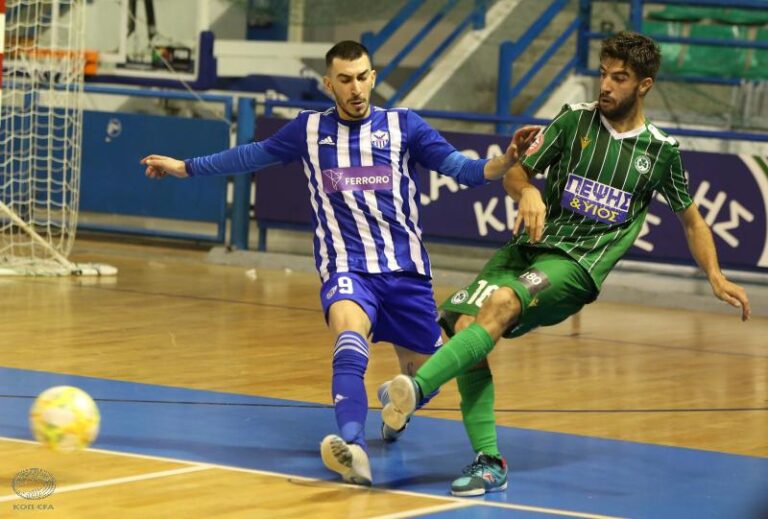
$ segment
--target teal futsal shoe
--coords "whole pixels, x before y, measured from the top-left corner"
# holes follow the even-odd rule
[[[508,483],[508,472],[507,465],[504,459],[488,456],[480,452],[472,463],[463,469],[463,475],[452,482],[451,487],[451,494],[455,496],[465,497],[472,496],[481,496],[486,493],[503,491],[507,489]]]

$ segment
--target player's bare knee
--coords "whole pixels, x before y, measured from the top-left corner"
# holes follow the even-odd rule
[[[499,287],[484,303],[478,315],[477,322],[489,330],[494,335],[499,335],[513,323],[517,320],[521,309],[521,304],[516,294],[511,288],[505,287]],[[494,333],[490,330],[498,332]]]

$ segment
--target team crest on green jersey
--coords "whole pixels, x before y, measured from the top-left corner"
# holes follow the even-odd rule
[[[468,291],[465,289],[463,289],[456,293],[455,293],[451,299],[451,303],[456,304],[460,304],[467,300],[469,295]]]
[[[634,162],[634,166],[637,171],[642,174],[647,174],[650,170],[652,165],[651,160],[648,156],[643,154],[637,157]]]

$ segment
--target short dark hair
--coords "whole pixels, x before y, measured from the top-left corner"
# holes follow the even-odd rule
[[[646,77],[655,78],[661,63],[661,52],[659,46],[653,39],[637,33],[626,31],[621,31],[603,40],[601,45],[600,60],[611,58],[621,60],[642,79]]]
[[[365,46],[358,42],[350,40],[345,40],[334,45],[326,54],[325,59],[327,68],[329,69],[334,59],[337,58],[348,61],[352,61],[357,59],[364,55],[368,56],[370,60],[370,54],[368,50]]]

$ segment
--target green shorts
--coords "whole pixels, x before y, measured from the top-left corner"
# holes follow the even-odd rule
[[[584,305],[593,301],[597,295],[595,285],[589,274],[576,261],[558,249],[533,247],[524,245],[507,244],[498,250],[471,284],[455,293],[440,305],[440,324],[449,336],[453,336],[455,323],[462,314],[476,316],[484,301],[500,286],[510,287],[517,294],[522,306],[521,314],[518,320],[503,336],[508,338],[520,336],[537,327],[557,324],[580,310]]]

